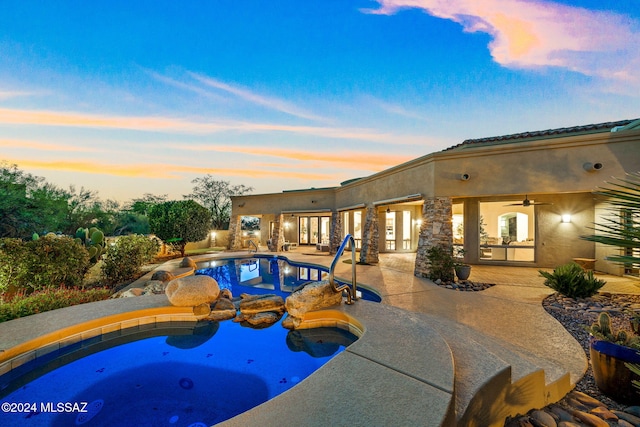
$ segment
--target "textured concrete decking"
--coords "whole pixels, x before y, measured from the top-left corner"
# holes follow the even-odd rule
[[[471,277],[473,281],[497,283],[493,288],[480,292],[458,292],[438,287],[428,280],[412,276],[414,254],[389,254],[381,256],[377,266],[357,266],[358,282],[373,288],[383,296],[383,305],[363,301],[350,306],[343,305],[336,311],[361,322],[365,330],[363,337],[309,378],[288,392],[223,424],[228,425],[392,425],[498,425],[507,416],[559,399],[583,374],[587,367],[584,352],[563,327],[544,311],[539,302],[552,291],[543,285],[536,268],[474,266]],[[52,340],[78,339],[87,334],[74,326],[78,321],[93,322],[93,332],[143,324],[155,321],[188,318],[188,313],[173,307],[173,314],[161,314],[166,302],[161,296],[132,298],[78,306],[0,324],[0,362]],[[292,260],[328,266],[333,257],[313,254],[313,250],[300,249],[282,254]],[[640,293],[637,281],[606,275],[608,283],[603,290],[611,292]],[[338,277],[351,278],[351,265],[340,261],[335,272]],[[126,313],[143,309],[146,320],[135,321]],[[18,363],[33,357],[33,353],[22,358]]]

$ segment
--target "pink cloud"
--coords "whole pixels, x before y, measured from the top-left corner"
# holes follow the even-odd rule
[[[401,9],[418,8],[435,17],[451,20],[461,25],[466,32],[485,32],[493,37],[489,47],[492,56],[496,62],[506,67],[521,68],[530,68],[552,66],[561,67],[587,75],[640,83],[636,70],[640,64],[640,55],[637,47],[640,43],[639,23],[626,16],[610,12],[590,10],[546,1],[501,0],[375,0],[381,5],[378,9],[364,11],[368,13],[392,15]]]

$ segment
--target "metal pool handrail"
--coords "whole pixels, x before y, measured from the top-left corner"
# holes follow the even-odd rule
[[[329,282],[332,288],[336,292],[341,292],[346,289],[347,293],[347,300],[346,304],[353,304],[353,302],[357,300],[356,289],[356,273],[355,250],[355,241],[352,235],[347,234],[336,253],[329,270]],[[349,241],[351,244],[352,266],[352,284],[351,288],[346,284],[338,287],[334,279],[335,267],[340,257],[343,253]]]
[[[257,253],[258,251],[258,247],[256,243],[252,240],[248,240],[249,248],[249,253],[251,253],[251,246],[252,244],[255,248],[255,252]]]

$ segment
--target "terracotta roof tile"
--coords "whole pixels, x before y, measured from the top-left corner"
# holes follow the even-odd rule
[[[609,131],[615,127],[620,126],[624,126],[638,119],[632,120],[624,120],[618,121],[561,128],[536,131],[532,131],[500,136],[489,137],[474,139],[468,139],[459,144],[448,148],[442,151],[447,151],[464,146],[496,142],[516,142],[522,140],[550,136],[600,132]]]

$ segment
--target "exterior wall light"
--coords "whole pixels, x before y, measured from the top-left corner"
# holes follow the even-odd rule
[[[459,179],[463,181],[466,181],[470,179],[470,175],[466,173],[459,175]]]
[[[571,221],[571,215],[569,214],[562,214],[561,218],[561,222],[564,223],[570,223]]]

